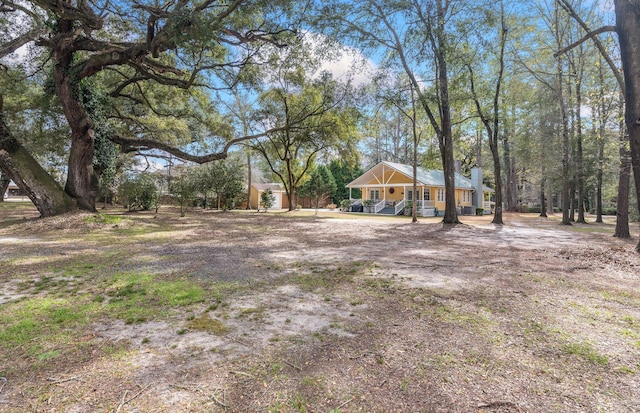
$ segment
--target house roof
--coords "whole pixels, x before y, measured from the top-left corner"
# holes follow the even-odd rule
[[[282,187],[277,183],[257,183],[252,185],[256,190],[260,191],[264,191],[268,189],[272,190],[273,191],[283,191]]]
[[[390,168],[406,176],[411,179],[413,178],[413,168],[411,165],[382,161],[367,171],[359,177],[345,186],[349,188],[355,188],[367,186],[371,186],[370,182],[377,176],[381,175],[383,169]],[[425,169],[418,167],[416,177],[419,185],[438,187],[444,187],[444,173],[440,170]],[[475,190],[470,178],[465,177],[458,173],[455,173],[455,187],[458,188]],[[483,186],[483,191],[493,191],[490,187]]]

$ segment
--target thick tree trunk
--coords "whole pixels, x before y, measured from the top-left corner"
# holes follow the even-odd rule
[[[3,117],[2,110],[2,97],[0,94],[0,169],[5,173],[24,191],[36,206],[42,217],[52,216],[68,212],[76,208],[74,200],[66,194],[59,184],[47,173],[31,155],[16,139],[12,137]]]
[[[2,175],[0,175],[0,202],[4,202],[4,194],[5,194],[7,190],[11,180],[10,179],[7,172],[2,172]]]
[[[285,159],[287,174],[287,184],[285,187],[285,191],[289,199],[288,211],[293,211],[296,209],[297,201],[297,197],[295,179],[290,159],[290,157],[286,157]]]
[[[448,86],[448,77],[446,59],[446,50],[447,44],[444,31],[445,19],[445,5],[439,0],[437,4],[438,24],[436,34],[438,41],[438,46],[436,50],[438,71],[438,83],[441,112],[441,130],[442,134],[440,147],[442,157],[445,185],[445,214],[443,219],[443,223],[448,224],[459,224],[455,201],[455,168],[453,152],[453,138],[451,116],[451,110]]]
[[[53,68],[53,76],[57,94],[61,104],[63,111],[72,131],[70,152],[68,162],[67,181],[65,189],[70,196],[76,199],[79,207],[91,211],[95,211],[95,201],[98,189],[98,178],[93,168],[94,140],[95,133],[92,122],[78,98],[72,69],[73,59],[73,42],[67,41],[59,41],[53,49],[53,59],[56,63]],[[60,19],[58,23],[61,36],[71,39],[76,29],[71,21]]]
[[[515,168],[515,160],[513,157],[511,147],[511,143],[505,133],[502,138],[503,148],[504,169],[505,179],[504,185],[505,187],[505,206],[507,211],[512,212],[516,210],[517,202],[517,178]]]
[[[629,151],[625,144],[621,143],[620,154],[621,160],[619,174],[617,199],[616,214],[616,224],[615,231],[613,236],[620,238],[631,238],[628,221],[630,181],[632,166]]]
[[[501,168],[498,149],[497,144],[497,137],[490,140],[490,147],[492,154],[494,166],[495,186],[495,209],[493,218],[492,223],[501,225],[503,224],[502,207],[502,189]]]
[[[546,210],[548,214],[555,214],[554,195],[553,188],[553,184],[551,180],[547,179],[545,181],[545,185],[546,189],[545,190],[547,198],[547,202],[546,203],[547,207]]]
[[[540,217],[548,217],[547,212],[547,205],[545,191],[545,187],[546,183],[544,179],[541,181],[540,190],[540,196],[541,202]]]
[[[629,137],[631,154],[631,162],[636,188],[637,199],[640,199],[640,44],[638,40],[640,36],[640,4],[633,0],[615,0],[616,26],[620,44],[620,53],[623,69],[625,85],[625,120]],[[640,253],[640,242],[635,249]],[[638,202],[639,209],[640,213],[640,202]]]
[[[574,174],[570,183],[569,190],[569,221],[571,222],[575,222],[576,199],[576,187],[575,182],[576,178]]]
[[[625,238],[630,238],[629,221],[629,205],[630,179],[632,167],[631,166],[631,155],[629,149],[629,137],[626,131],[626,127],[621,119],[619,129],[620,130],[619,139],[619,148],[620,162],[616,212],[616,228],[614,233],[614,237]],[[623,115],[619,117],[623,120]]]

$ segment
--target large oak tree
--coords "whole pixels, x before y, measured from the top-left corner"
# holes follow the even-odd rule
[[[46,177],[46,173],[10,131],[3,117],[0,144],[2,169],[27,191],[43,216],[58,214],[74,207],[71,198],[81,208],[94,211],[99,175],[94,163],[97,123],[84,103],[93,90],[82,87],[88,78],[100,78],[100,83],[106,86],[111,106],[103,107],[109,113],[105,118],[114,123],[107,139],[122,146],[125,151],[160,150],[188,160],[201,163],[223,158],[232,144],[263,135],[261,131],[253,136],[239,136],[214,130],[209,135],[222,137],[224,146],[210,153],[195,155],[185,148],[185,142],[171,142],[156,136],[153,129],[140,127],[145,116],[152,115],[165,119],[182,116],[172,111],[170,94],[165,94],[164,102],[152,96],[154,85],[181,91],[202,87],[217,88],[227,87],[215,80],[218,75],[226,75],[232,67],[237,75],[234,85],[246,78],[244,68],[250,66],[260,46],[266,44],[284,46],[292,37],[293,32],[280,24],[292,2],[252,0],[219,1],[215,0],[154,2],[141,0],[101,4],[79,0],[35,0],[25,3],[2,2],[2,12],[20,22],[30,22],[27,31],[3,38],[0,51],[5,55],[30,42],[35,42],[40,48],[44,70],[50,71],[50,80],[56,97],[70,128],[70,137],[60,137],[69,148],[66,185],[63,193],[55,181]],[[166,110],[157,109],[163,103]]]

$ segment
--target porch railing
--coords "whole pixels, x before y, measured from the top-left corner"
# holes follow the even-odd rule
[[[385,200],[381,200],[381,201],[375,204],[374,209],[374,213],[376,214],[386,207],[386,202]]]
[[[417,205],[419,209],[428,208],[434,208],[435,206],[435,201],[427,200],[418,200],[417,203]]]
[[[483,206],[484,210],[491,210],[491,202],[489,201],[485,201]]]
[[[402,211],[404,208],[405,204],[405,200],[400,200],[395,206],[395,215],[398,215],[400,211]]]

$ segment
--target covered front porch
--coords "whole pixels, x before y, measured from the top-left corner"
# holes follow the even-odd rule
[[[359,212],[376,214],[397,215],[401,215],[406,214],[405,210],[409,211],[413,207],[413,203],[417,202],[418,216],[438,216],[438,210],[434,201],[430,200],[419,199],[415,202],[412,198],[394,199],[386,199],[383,194],[383,199],[373,198],[355,199],[350,196],[351,206],[351,212]],[[376,196],[378,188],[373,189],[362,188],[363,194],[367,193],[371,196]],[[428,188],[418,188],[417,192],[422,193],[429,190]],[[409,191],[413,192],[410,190],[404,190],[405,194]],[[382,193],[385,194],[389,192],[383,190]]]
[[[414,203],[417,203],[417,212],[419,216],[439,216],[439,212],[445,210],[445,197],[444,176],[442,171],[418,169],[416,175],[416,185],[414,189],[413,168],[408,165],[386,162],[381,162],[347,185],[350,191],[351,212],[357,212],[394,215],[410,214]],[[485,192],[480,180],[480,192],[478,193],[470,179],[456,173],[455,180],[455,199],[459,215],[470,215],[475,214],[479,208],[491,211],[490,203],[486,201],[474,202],[474,195],[478,194],[480,199],[484,201],[484,195],[489,194],[490,188]],[[353,189],[361,189],[362,197],[356,200],[352,197]]]

